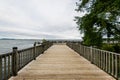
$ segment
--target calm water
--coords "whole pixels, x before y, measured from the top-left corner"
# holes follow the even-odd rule
[[[32,47],[35,41],[39,42],[37,41],[41,42],[41,40],[0,40],[0,54],[5,54],[3,53],[11,52],[12,51],[12,47],[18,47],[18,49],[22,49],[30,47]]]

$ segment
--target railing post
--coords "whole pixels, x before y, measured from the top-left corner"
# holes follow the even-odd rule
[[[90,59],[92,64],[93,64],[93,53],[92,49],[93,49],[91,45],[90,50],[90,57],[91,55]]]
[[[45,50],[45,46],[43,42],[42,44],[42,52],[43,54]]]
[[[34,44],[33,55],[33,59],[36,60],[36,41]]]
[[[13,76],[16,76],[18,71],[18,59],[17,54],[18,56],[17,47],[13,47],[12,60],[12,68]]]

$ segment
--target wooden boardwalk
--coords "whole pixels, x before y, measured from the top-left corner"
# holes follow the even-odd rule
[[[115,79],[91,63],[81,56],[65,45],[56,44],[55,46],[55,44],[51,47],[41,55],[35,60],[31,62],[21,70],[18,72],[18,76],[10,78],[9,80],[115,80]]]

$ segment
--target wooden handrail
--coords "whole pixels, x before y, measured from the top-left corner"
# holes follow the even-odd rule
[[[83,56],[84,57],[88,60],[93,64],[94,64],[103,70],[117,79],[117,80],[120,79],[120,54],[118,53],[111,52],[103,50],[102,50],[95,48],[85,46],[78,43],[67,42],[67,45],[75,51],[79,53],[79,55]]]
[[[35,42],[33,47],[28,48],[20,50],[17,50],[17,47],[15,47],[13,48],[13,52],[10,52],[5,54],[1,54],[0,57],[0,80],[7,80],[12,76],[16,76],[19,70],[21,69],[27,64],[33,60],[35,60],[37,56],[39,56],[41,54],[52,45],[52,42],[46,42],[39,44],[41,45],[36,45],[37,43]],[[44,45],[44,49],[43,47]]]

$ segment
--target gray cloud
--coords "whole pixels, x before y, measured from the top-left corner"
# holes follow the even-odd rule
[[[75,22],[73,22],[74,17],[76,14],[74,10],[75,8],[75,2],[79,0],[1,0],[0,3],[0,38],[4,37],[17,38],[62,38],[69,39],[79,38],[80,40],[81,36],[78,30],[77,30]]]

